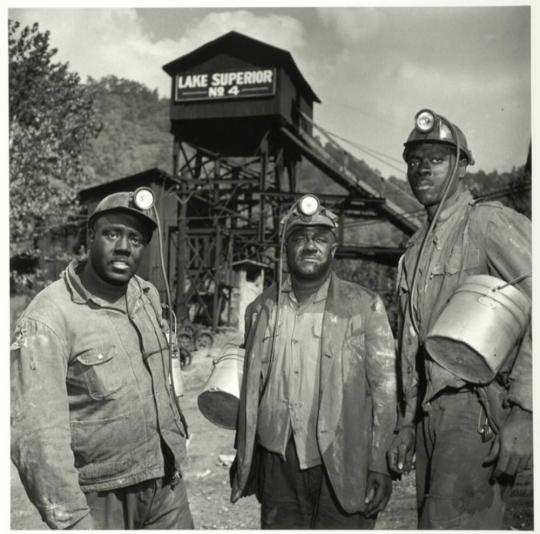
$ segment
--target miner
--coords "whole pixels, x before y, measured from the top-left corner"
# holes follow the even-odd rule
[[[340,279],[333,270],[338,222],[335,214],[321,206],[315,197],[308,195],[300,200],[285,219],[283,234],[287,268],[282,283],[270,287],[246,309],[245,358],[236,436],[237,455],[231,470],[233,503],[243,496],[255,493],[261,504],[261,528],[269,529],[373,529],[377,514],[384,508],[391,494],[391,483],[386,458],[396,418],[396,378],[394,342],[383,303],[378,295],[366,288]]]
[[[451,122],[430,110],[422,110],[417,114],[415,125],[406,142],[403,156],[407,164],[408,181],[414,194],[426,210],[426,221],[410,240],[400,261],[397,285],[400,303],[399,356],[401,373],[400,394],[401,407],[397,435],[389,452],[390,467],[398,474],[411,469],[415,453],[419,529],[502,529],[505,508],[504,497],[519,472],[530,466],[532,455],[532,391],[530,322],[525,328],[502,366],[490,380],[479,380],[466,369],[466,348],[458,343],[444,358],[435,350],[428,352],[430,331],[456,291],[470,275],[489,275],[499,279],[501,287],[511,283],[531,299],[531,225],[527,218],[495,201],[475,200],[463,183],[467,168],[474,160],[463,132]],[[479,337],[487,326],[484,314],[471,326]],[[450,365],[450,361],[463,361],[463,370]],[[451,321],[443,326],[451,332]],[[459,340],[460,332],[455,332],[454,339]]]
[[[89,257],[81,262],[73,261],[57,280],[36,296],[17,322],[11,356],[12,458],[28,496],[48,526],[54,529],[192,529],[193,524],[181,470],[186,451],[186,429],[171,390],[169,376],[167,325],[162,319],[159,296],[155,287],[135,274],[156,226],[155,217],[147,205],[151,190],[143,188],[134,192],[113,193],[100,201],[89,220]]]

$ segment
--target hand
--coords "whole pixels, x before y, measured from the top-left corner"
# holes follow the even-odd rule
[[[484,465],[495,464],[495,466],[492,478],[496,479],[508,477],[512,477],[521,471],[532,466],[532,453],[533,449],[532,430],[532,413],[522,409],[517,406],[513,406],[508,417],[499,432],[493,443],[489,454],[484,461]]]
[[[372,517],[376,515],[386,507],[392,491],[392,483],[389,475],[372,471],[368,472],[366,491],[366,496],[364,502],[367,505],[364,513],[366,517]]]
[[[403,427],[395,437],[388,451],[387,456],[390,469],[396,473],[400,474],[404,472],[408,472],[412,470],[413,466],[413,457],[415,450],[415,440],[416,434],[414,426],[408,425]]]

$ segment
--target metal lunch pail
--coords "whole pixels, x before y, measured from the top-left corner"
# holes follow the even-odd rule
[[[500,279],[489,275],[474,275],[468,277],[452,296],[426,337],[425,346],[428,353],[435,361],[456,375],[471,383],[488,383],[493,379],[516,343],[522,335],[529,319],[531,304],[530,300],[522,291]]]
[[[220,355],[214,360],[211,374],[198,398],[198,405],[201,412],[209,421],[220,427],[233,430],[236,428],[236,422],[243,371],[244,349],[229,344],[225,346]]]

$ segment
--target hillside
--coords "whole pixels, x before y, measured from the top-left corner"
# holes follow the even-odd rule
[[[140,172],[150,168],[157,167],[167,170],[171,168],[171,159],[173,138],[169,133],[169,100],[158,96],[157,91],[152,91],[142,84],[113,76],[109,76],[98,81],[89,78],[87,84],[93,93],[95,109],[101,124],[101,130],[97,138],[90,145],[83,155],[84,170],[93,183],[97,184]]]
[[[172,136],[169,132],[169,100],[158,96],[156,92],[137,82],[109,76],[98,81],[89,78],[87,85],[92,91],[102,130],[83,155],[84,172],[93,184],[113,180],[151,168],[158,167],[167,170],[171,168]],[[475,196],[499,200],[531,217],[530,185],[531,175],[521,167],[517,167],[510,172],[502,173],[494,172],[487,174],[482,171],[467,174],[465,182]],[[330,157],[347,166],[353,173],[362,177],[368,185],[390,200],[399,201],[412,216],[423,216],[423,211],[412,195],[406,181],[393,176],[384,179],[381,173],[335,144],[326,144],[324,148]],[[337,269],[343,277],[370,287],[381,294],[387,306],[391,319],[395,318],[394,286],[395,268],[384,266],[365,260],[339,260]],[[409,237],[383,219],[349,220],[345,229],[345,242],[358,245],[374,245],[392,247],[402,247]],[[344,193],[343,189],[310,163],[302,160],[297,184],[298,190],[316,193]]]
[[[93,93],[95,106],[101,125],[100,133],[83,155],[84,170],[93,183],[100,183],[132,174],[154,167],[159,167],[167,170],[171,168],[172,147],[173,139],[169,131],[169,98],[159,98],[158,94],[139,82],[109,76],[99,80],[89,79],[87,85]],[[530,216],[530,173],[524,173],[520,161],[511,172],[499,173],[495,171],[487,174],[483,170],[468,173],[464,181],[476,197],[487,195],[496,198]],[[412,196],[405,181],[394,176],[384,178],[379,171],[372,168],[364,161],[327,143],[325,149],[335,158],[346,163],[353,172],[362,175],[363,179],[390,200],[397,198],[402,190],[406,194],[402,198],[411,213],[419,211],[420,206]],[[299,184],[301,190],[323,193],[342,193],[342,189],[309,163],[302,161]],[[524,150],[524,164],[526,155]]]

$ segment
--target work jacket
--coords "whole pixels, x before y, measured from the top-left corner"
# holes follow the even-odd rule
[[[185,433],[170,390],[168,352],[165,325],[161,318],[159,296],[154,286],[135,275],[130,281],[127,290],[128,313],[87,292],[81,283],[73,263],[59,278],[36,296],[17,322],[11,360],[12,456],[28,496],[50,528],[64,528],[73,524],[89,512],[84,492],[108,490],[132,485],[145,480],[162,477],[166,474],[162,442],[170,449],[177,471],[185,455]]]
[[[422,349],[425,337],[458,287],[471,275],[488,274],[508,282],[531,272],[531,225],[527,218],[495,201],[475,201],[469,191],[464,191],[453,205],[443,211],[427,244],[419,269],[413,303],[420,332],[419,337],[411,322],[408,300],[416,259],[428,222],[415,233],[406,245],[406,250],[399,263],[397,288],[400,300],[399,321],[399,352],[401,372],[400,395],[401,405],[399,427],[411,423],[421,414],[423,401],[425,408],[430,398],[447,387],[456,388],[466,386],[466,382],[437,364]],[[512,403],[532,412],[532,358],[530,326],[505,362],[496,379],[478,389],[487,395],[492,425],[496,431],[504,419]],[[527,297],[532,298],[532,283],[530,277],[524,277],[517,285]],[[419,384],[418,358],[422,358],[430,384]],[[420,399],[419,390],[426,390],[429,394]]]
[[[383,303],[378,295],[358,285],[341,280],[332,272],[329,286],[322,326],[319,410],[317,425],[317,439],[322,461],[338,500],[347,513],[363,512],[368,470],[387,474],[386,453],[390,443],[396,419],[396,367],[394,342]],[[276,302],[276,286],[271,286],[246,309],[246,335],[244,369],[240,399],[236,438],[237,455],[231,472],[232,502],[255,491],[257,484],[257,455],[256,436],[261,374],[270,359],[270,351]]]

